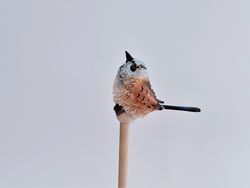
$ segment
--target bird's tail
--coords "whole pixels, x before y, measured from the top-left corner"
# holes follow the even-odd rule
[[[178,106],[164,105],[160,105],[164,108],[162,109],[171,110],[178,110],[183,111],[196,112],[200,112],[201,111],[200,108],[194,107],[190,107]]]

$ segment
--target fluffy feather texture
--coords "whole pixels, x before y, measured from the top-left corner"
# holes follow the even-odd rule
[[[166,109],[171,110],[177,110],[195,112],[200,112],[200,109],[195,107],[187,107],[177,106],[163,105],[164,101],[157,99],[155,94],[152,88],[150,83],[149,78],[145,64],[140,60],[134,58],[126,51],[126,56],[127,60],[119,69],[116,76],[113,86],[113,96],[114,102],[117,104],[116,107],[120,108],[118,113],[124,111],[133,120],[139,117],[142,117],[153,111]]]
[[[142,117],[151,112],[157,110],[160,106],[154,92],[151,87],[146,67],[142,61],[137,59],[133,59],[133,61],[128,61],[121,66],[118,71],[114,82],[113,89],[114,102],[119,105],[123,107],[126,112],[130,114],[134,118]],[[131,66],[135,66],[137,68],[133,71],[131,69]]]

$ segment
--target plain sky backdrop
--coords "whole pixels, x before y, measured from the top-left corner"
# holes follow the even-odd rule
[[[120,65],[125,62],[125,49],[134,56],[144,61],[148,68],[152,85],[158,97],[169,104],[198,106],[202,109],[202,113],[193,113],[170,111],[155,112],[133,123],[130,130],[129,161],[129,188],[250,188],[250,116],[249,112],[250,100],[250,2],[241,0],[216,0],[202,1],[198,0],[152,1],[137,0],[133,1],[116,1],[78,0],[8,1],[1,0],[0,5],[0,179],[0,188],[117,188],[118,148],[119,126],[113,111],[112,86],[115,75]]]

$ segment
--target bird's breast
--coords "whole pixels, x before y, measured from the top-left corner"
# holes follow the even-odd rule
[[[118,104],[124,107],[125,110],[133,116],[136,117],[142,117],[151,112],[154,111],[159,108],[159,105],[153,90],[152,89],[150,84],[149,81],[141,80],[137,80],[133,79],[135,80],[130,80],[130,81],[123,84],[123,86],[119,87],[119,90],[118,88],[115,96],[114,94],[114,101]]]

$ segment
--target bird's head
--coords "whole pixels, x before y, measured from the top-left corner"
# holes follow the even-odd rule
[[[123,77],[123,76],[127,77],[131,77],[135,79],[148,79],[148,75],[146,66],[145,65],[142,61],[132,57],[127,51],[125,51],[126,57],[126,63],[125,63],[121,66],[119,70],[119,74]]]

